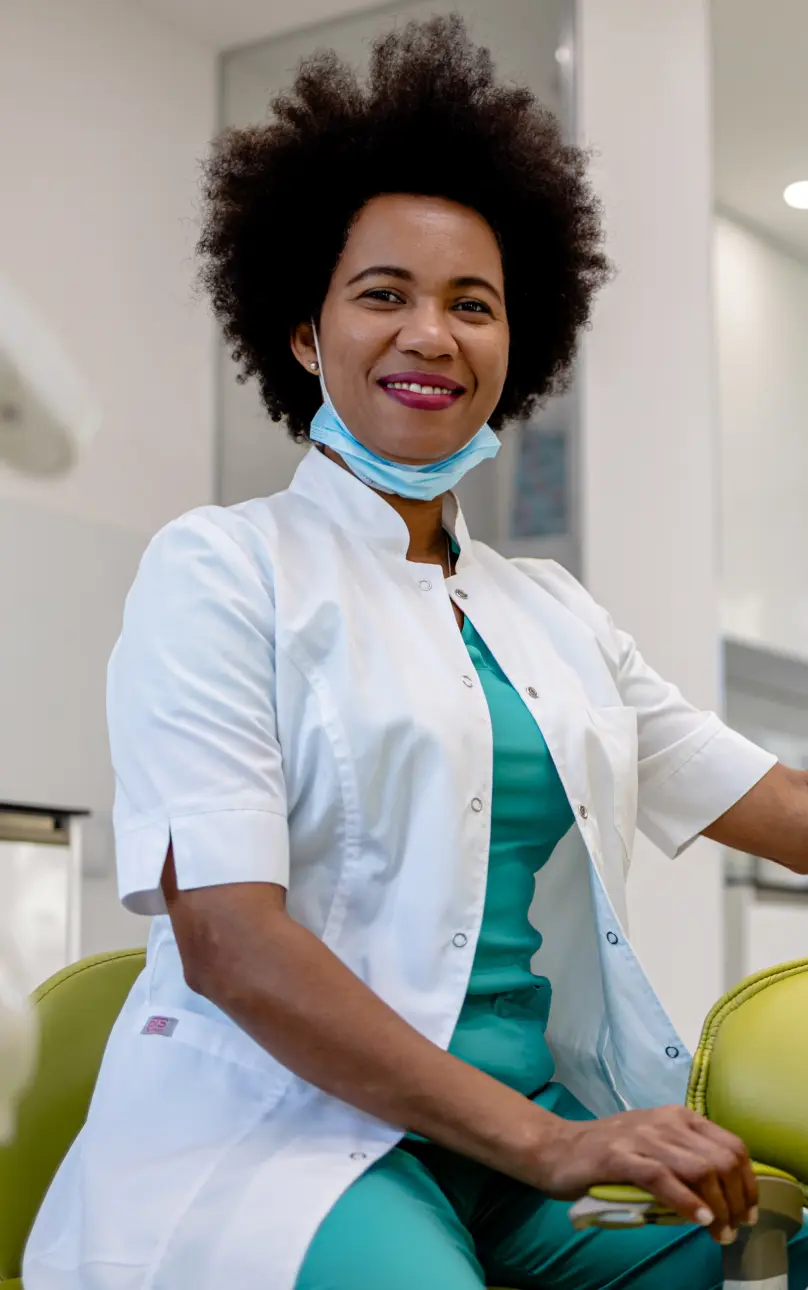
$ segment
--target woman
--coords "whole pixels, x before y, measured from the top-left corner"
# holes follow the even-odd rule
[[[257,377],[269,415],[314,444],[287,492],[231,508],[204,507],[170,525],[150,544],[131,592],[108,680],[120,890],[129,909],[155,916],[147,965],[113,1030],[87,1124],[50,1191],[26,1252],[26,1290],[219,1290],[478,1290],[487,1280],[524,1288],[714,1286],[720,1281],[720,1243],[755,1216],[755,1183],[741,1142],[678,1106],[689,1059],[625,940],[624,877],[636,823],[672,855],[702,832],[799,867],[808,853],[806,780],[693,707],[656,675],[572,576],[548,561],[508,561],[470,538],[451,488],[500,444],[495,431],[563,385],[594,292],[606,276],[597,206],[585,181],[584,160],[525,90],[500,86],[456,18],[412,26],[378,43],[366,88],[331,55],[306,63],[268,126],[227,134],[207,168],[204,277],[243,375]],[[688,1228],[574,1235],[567,1202],[603,1179],[647,1185],[692,1223]],[[802,1286],[808,1263],[798,1240],[792,1264]]]

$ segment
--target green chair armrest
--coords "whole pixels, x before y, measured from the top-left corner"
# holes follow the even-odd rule
[[[574,1227],[579,1231],[593,1226],[607,1230],[643,1227],[646,1223],[675,1222],[682,1221],[666,1207],[658,1203],[650,1193],[627,1185],[603,1185],[591,1188],[589,1193],[571,1206],[569,1216]]]
[[[575,1203],[570,1210],[570,1218],[577,1231],[593,1226],[605,1229],[643,1226],[648,1223],[672,1225],[685,1223],[678,1214],[656,1200],[651,1193],[629,1185],[619,1184],[605,1184],[592,1187],[587,1196]],[[770,1178],[782,1180],[798,1186],[797,1180],[784,1171],[756,1162],[752,1162],[754,1173],[760,1179]]]

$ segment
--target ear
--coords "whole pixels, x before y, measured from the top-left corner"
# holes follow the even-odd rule
[[[310,375],[317,375],[319,369],[312,325],[309,321],[297,325],[293,330],[290,337],[291,348],[296,358]]]

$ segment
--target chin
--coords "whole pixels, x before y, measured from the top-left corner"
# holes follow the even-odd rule
[[[463,445],[455,442],[445,445],[435,441],[435,436],[428,437],[417,437],[403,438],[372,446],[372,450],[380,456],[404,464],[422,466],[445,460]]]
[[[378,455],[407,464],[424,465],[443,460],[457,452],[477,432],[473,430],[466,435],[444,431],[440,433],[434,423],[430,424],[403,428],[398,433],[387,433],[384,438],[368,445]],[[426,414],[432,417],[436,414]]]

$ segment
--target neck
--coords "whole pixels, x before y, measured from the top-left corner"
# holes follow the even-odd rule
[[[442,523],[443,505],[443,495],[427,501],[402,497],[377,490],[373,490],[402,517],[410,534],[410,540],[407,556],[408,560],[421,563],[437,562],[444,563],[446,558],[446,539]],[[322,450],[326,456],[348,472],[352,473],[339,454],[325,445]]]

